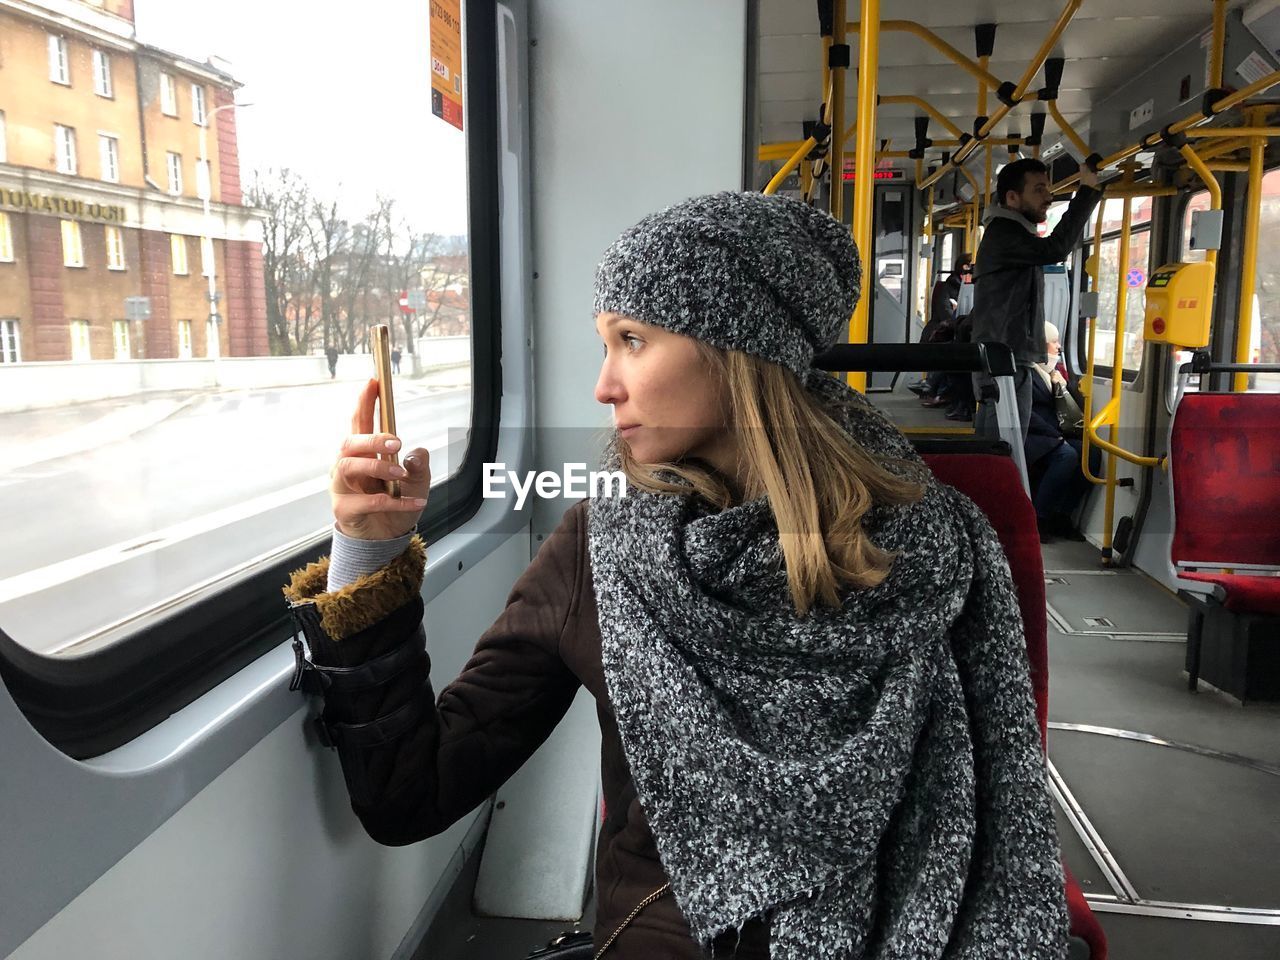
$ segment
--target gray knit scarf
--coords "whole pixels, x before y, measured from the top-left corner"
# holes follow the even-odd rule
[[[875,507],[864,520],[873,542],[898,554],[886,581],[872,589],[848,590],[841,608],[818,607],[801,620],[791,604],[774,517],[765,498],[713,513],[692,495],[655,495],[631,489],[626,497],[596,498],[589,507],[589,539],[606,681],[626,757],[678,904],[702,947],[753,918],[769,919],[773,960],[851,960],[855,958],[1062,958],[1068,941],[1064,883],[1028,673],[1020,614],[1005,556],[988,522],[971,500],[930,479],[923,500],[903,507]],[[806,386],[869,453],[918,462],[909,444],[863,397],[827,375],[813,373]],[[604,462],[616,469],[613,447]]]

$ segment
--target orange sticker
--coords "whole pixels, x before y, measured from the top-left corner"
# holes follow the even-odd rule
[[[430,0],[430,21],[431,93],[432,113],[459,129],[463,128],[462,81],[462,50],[460,0]]]

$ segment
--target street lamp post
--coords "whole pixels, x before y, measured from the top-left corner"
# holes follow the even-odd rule
[[[220,321],[216,283],[216,259],[211,226],[211,215],[212,173],[208,158],[207,141],[208,128],[215,115],[222,110],[253,106],[249,103],[238,104],[234,102],[220,105],[206,112],[200,127],[200,170],[203,174],[197,176],[197,187],[202,198],[205,229],[205,237],[202,246],[202,258],[207,251],[209,313],[208,322],[208,355],[216,360],[220,354]]]

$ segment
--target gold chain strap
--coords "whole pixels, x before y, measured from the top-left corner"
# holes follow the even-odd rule
[[[593,960],[600,960],[617,938],[642,910],[669,892],[671,888],[670,881],[644,898],[615,930],[595,954]]]

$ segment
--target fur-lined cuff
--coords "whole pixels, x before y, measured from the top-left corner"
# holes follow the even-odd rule
[[[426,561],[425,544],[416,534],[403,552],[384,567],[336,591],[326,592],[329,558],[325,557],[294,573],[288,585],[283,588],[284,595],[292,604],[310,600],[316,605],[324,632],[334,641],[342,640],[368,628],[417,596],[421,589]]]

